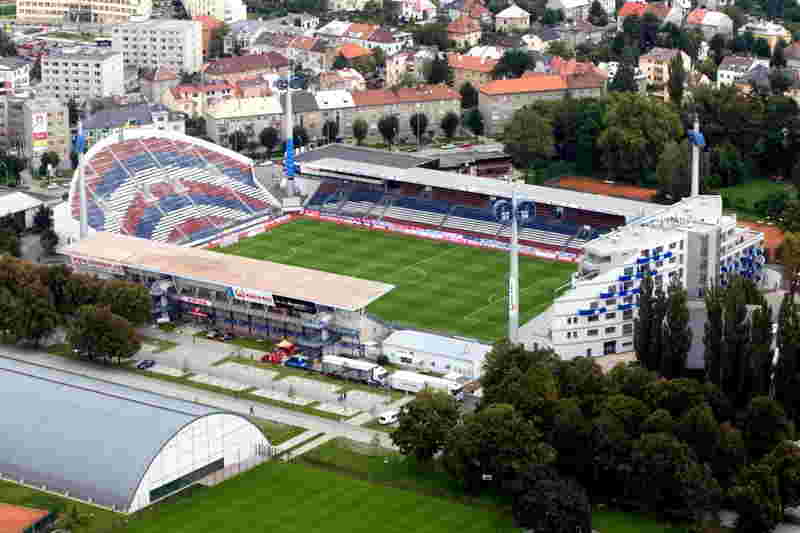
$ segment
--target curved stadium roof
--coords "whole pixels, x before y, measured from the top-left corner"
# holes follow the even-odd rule
[[[6,400],[3,415],[0,419],[0,471],[3,475],[60,492],[68,491],[70,496],[125,511],[129,508],[138,486],[147,469],[166,443],[183,427],[201,418],[222,413],[203,406],[73,374],[9,359],[0,358],[0,388]]]
[[[156,129],[139,128],[123,130],[124,136],[112,134],[93,145],[83,158],[78,170],[86,175],[88,225],[96,231],[109,231],[164,242],[183,244],[205,239],[227,229],[266,215],[272,211],[273,198],[255,178],[252,160],[218,145],[184,134]],[[70,205],[73,219],[80,220],[80,173],[76,171],[70,187]]]

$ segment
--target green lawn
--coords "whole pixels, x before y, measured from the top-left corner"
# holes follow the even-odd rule
[[[125,531],[129,533],[223,533],[228,532],[267,533],[409,533],[501,533],[514,531],[510,519],[495,512],[434,498],[408,491],[379,486],[299,464],[267,463],[213,488],[194,490],[142,514],[140,518],[131,520]]]
[[[261,259],[394,284],[396,288],[367,309],[382,318],[403,325],[463,335],[493,341],[505,335],[507,321],[506,294],[508,254],[381,232],[304,219],[280,226],[267,233],[247,239],[221,251],[227,253]],[[553,291],[568,280],[575,267],[571,264],[520,257],[520,301],[522,320],[526,321],[545,309],[553,299]]]
[[[765,179],[756,179],[734,186],[722,188],[718,191],[720,195],[727,199],[730,206],[738,211],[743,211],[744,214],[755,215],[754,204],[765,198],[772,193],[777,192],[782,192],[794,197],[796,193],[790,183],[778,183]]]

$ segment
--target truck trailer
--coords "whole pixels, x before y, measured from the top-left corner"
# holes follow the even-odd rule
[[[388,382],[390,387],[399,390],[414,393],[418,393],[427,387],[433,390],[444,391],[454,396],[459,400],[463,399],[463,385],[455,381],[408,371],[399,370],[389,375]]]
[[[352,380],[374,385],[383,386],[386,384],[386,377],[388,373],[382,366],[366,361],[330,355],[324,355],[322,358],[322,369],[323,373]]]

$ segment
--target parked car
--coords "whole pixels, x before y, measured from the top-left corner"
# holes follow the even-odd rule
[[[143,370],[145,370],[153,367],[156,363],[154,360],[142,360],[136,365],[138,369]]]
[[[389,425],[397,422],[401,410],[391,410],[381,414],[378,419],[378,423],[382,425]]]

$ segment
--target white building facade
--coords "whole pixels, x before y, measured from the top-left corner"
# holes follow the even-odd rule
[[[78,15],[89,18],[91,22],[104,24],[121,23],[131,21],[142,21],[150,18],[152,11],[152,0],[82,0],[79,8],[76,2],[69,0],[55,0],[51,2],[40,2],[36,0],[20,0],[17,4],[17,22],[24,23],[61,23],[70,21],[70,15]]]
[[[383,353],[388,359],[390,363],[418,370],[430,371],[445,374],[454,373],[469,379],[478,379],[482,374],[485,357],[491,350],[492,346],[465,339],[441,336],[424,332],[409,330],[401,330],[393,333],[383,341],[382,348]]]
[[[242,0],[184,0],[183,4],[187,12],[191,17],[204,16],[210,16],[218,20],[223,21],[228,24],[245,20],[247,19],[247,9]]]
[[[686,199],[657,213],[587,243],[582,260],[568,287],[546,311],[524,326],[524,344],[530,349],[549,347],[565,360],[581,356],[594,357],[633,350],[634,321],[637,316],[641,281],[646,276],[652,276],[656,287],[666,290],[674,281],[686,289],[689,298],[701,298],[706,288],[718,284],[725,285],[733,274],[743,275],[762,285],[765,277],[764,270],[763,234],[738,226],[735,216],[723,215],[721,197],[704,195]],[[703,332],[695,332],[695,342],[699,342]]]
[[[112,35],[112,51],[122,53],[125,65],[153,69],[160,67],[168,67],[176,71],[191,73],[199,71],[203,63],[202,24],[198,21],[176,20],[155,20],[149,22],[124,24],[114,27]]]
[[[42,57],[41,69],[42,81],[38,88],[43,96],[49,96],[65,102],[74,99],[81,101],[90,99],[125,95],[123,57],[121,53],[110,51],[106,48],[85,47],[64,48]]]

